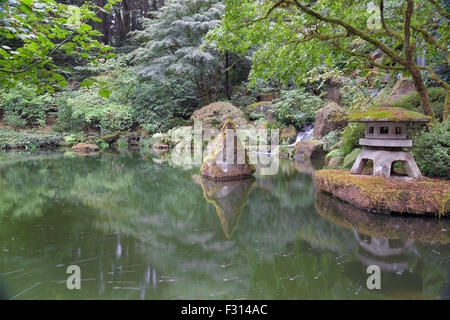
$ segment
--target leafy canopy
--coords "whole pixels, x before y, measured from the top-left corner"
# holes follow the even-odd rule
[[[304,83],[308,76],[308,72],[321,64],[332,68],[337,65],[344,69],[366,68],[368,61],[381,68],[408,73],[407,68],[401,62],[406,62],[404,46],[405,42],[404,10],[406,2],[397,0],[375,1],[364,0],[360,1],[334,0],[301,1],[297,0],[276,1],[270,0],[225,0],[225,7],[223,23],[208,35],[209,40],[221,49],[244,53],[256,47],[250,79],[277,77],[285,81],[292,80],[299,84]],[[443,62],[448,63],[447,41],[449,36],[449,15],[444,3],[440,1],[428,0],[426,1],[414,1],[414,13],[411,19],[411,45],[416,53],[426,55],[428,63]],[[386,61],[379,65],[368,53],[377,49],[383,50],[387,57]],[[436,76],[430,66],[421,68]]]
[[[12,87],[19,81],[38,84],[41,90],[53,91],[55,86],[65,86],[67,83],[63,74],[70,71],[59,66],[55,61],[55,54],[61,54],[76,56],[87,62],[94,62],[99,58],[106,58],[112,56],[108,52],[109,48],[95,39],[102,35],[87,22],[98,22],[102,21],[96,16],[98,11],[109,11],[118,0],[109,0],[103,8],[98,7],[88,1],[79,7],[66,5],[53,0],[3,0],[0,5],[0,85]]]

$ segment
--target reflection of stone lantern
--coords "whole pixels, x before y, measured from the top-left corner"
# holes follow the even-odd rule
[[[429,118],[419,113],[397,108],[379,107],[381,108],[371,108],[361,112],[355,113],[350,116],[350,121],[357,122],[362,122],[366,124],[365,134],[365,138],[361,138],[359,142],[361,146],[365,147],[360,153],[350,171],[353,174],[361,174],[366,164],[369,160],[373,160],[373,175],[386,177],[390,177],[392,167],[394,162],[400,162],[408,176],[416,179],[421,177],[421,173],[411,153],[402,149],[403,148],[412,146],[412,140],[406,138],[406,132],[407,124],[411,122],[428,122]]]

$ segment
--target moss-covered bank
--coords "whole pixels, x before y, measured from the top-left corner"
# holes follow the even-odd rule
[[[448,216],[450,209],[450,180],[433,179],[424,177],[416,181],[406,182],[387,179],[381,177],[362,175],[352,175],[346,170],[320,170],[315,173],[314,180],[316,188],[329,193],[360,208],[378,212],[387,213],[393,212],[415,214]]]

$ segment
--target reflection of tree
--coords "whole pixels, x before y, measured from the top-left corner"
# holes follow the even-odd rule
[[[349,281],[343,270],[348,267],[348,263],[337,264],[337,257],[353,258],[358,246],[352,233],[315,214],[312,181],[310,175],[301,175],[283,162],[283,173],[275,176],[258,177],[250,186],[205,186],[205,190],[191,180],[198,169],[184,170],[165,164],[157,164],[137,153],[121,153],[113,157],[101,154],[97,157],[82,158],[69,155],[9,163],[8,167],[0,167],[0,207],[5,208],[0,213],[0,249],[7,248],[8,253],[0,252],[0,273],[25,269],[4,277],[13,295],[35,285],[38,276],[42,283],[19,298],[89,298],[224,298],[351,298],[353,293],[346,289]],[[424,258],[424,284],[429,284],[431,293],[442,290],[442,266],[434,268],[440,260],[429,253],[428,247],[420,247],[417,241],[414,245],[424,256],[430,254],[430,258]],[[87,278],[81,293],[66,291],[64,282],[57,282],[66,278],[65,267],[72,262],[79,263]],[[205,200],[203,192],[220,205],[227,230],[240,223],[230,239],[225,239],[217,220],[216,209]],[[443,248],[434,247],[442,252]]]

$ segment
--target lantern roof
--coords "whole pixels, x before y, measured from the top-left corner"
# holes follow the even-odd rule
[[[348,120],[351,122],[428,122],[432,118],[421,113],[401,108],[387,107],[374,107],[358,112],[353,113],[348,116]]]

